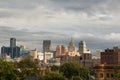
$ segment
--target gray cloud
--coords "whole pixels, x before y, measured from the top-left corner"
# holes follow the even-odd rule
[[[42,4],[42,0],[10,0],[12,1],[8,0],[0,0],[0,7],[3,8],[16,9],[29,9],[34,8],[41,4]]]
[[[88,48],[94,52],[95,52],[96,49],[100,49],[111,48],[114,46],[120,46],[119,44],[120,40],[119,42],[120,39],[116,39],[116,38],[117,37],[120,35],[120,33],[115,33],[107,34],[103,36],[104,35],[97,36],[94,34],[87,33],[85,34],[83,33],[77,34],[77,36],[73,34],[74,35],[69,36],[71,35],[66,35],[64,34],[51,32],[47,31],[48,32],[43,31],[37,32],[30,32],[26,29],[21,29],[19,30],[14,28],[2,26],[0,26],[0,35],[1,33],[0,38],[2,39],[1,42],[1,46],[5,45],[8,46],[9,46],[9,38],[11,37],[15,37],[17,40],[18,45],[27,45],[28,47],[34,49],[32,48],[36,48],[41,51],[42,51],[42,41],[47,39],[52,41],[52,48],[55,50],[56,45],[59,44],[64,44],[66,47],[66,49],[68,45],[71,38],[72,37],[76,45],[76,47],[78,47],[78,43],[82,40],[85,40],[87,44]],[[105,36],[109,36],[108,40],[107,38],[105,38],[103,37],[107,37]],[[116,36],[115,38],[115,36],[112,35],[116,35]]]
[[[120,39],[117,37],[119,37],[119,33],[120,27],[119,29],[120,23],[119,25],[120,16],[119,12],[120,4],[119,6],[120,1],[118,0],[68,0],[0,0],[0,36],[1,40],[0,41],[0,45],[8,45],[9,43],[9,38],[11,37],[15,37],[17,38],[17,42],[20,46],[20,44],[26,45],[30,47],[37,47],[40,51],[42,48],[42,41],[45,39],[51,39],[54,47],[54,49],[57,44],[64,44],[67,46],[71,37],[73,37],[77,47],[79,41],[84,40],[87,42],[89,48],[92,50],[99,49],[97,48],[103,49],[109,47],[111,47],[117,45],[119,46]]]

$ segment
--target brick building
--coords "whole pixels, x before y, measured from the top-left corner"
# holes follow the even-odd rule
[[[120,64],[120,49],[117,47],[113,47],[113,49],[105,49],[105,51],[103,52],[101,52],[101,64]]]

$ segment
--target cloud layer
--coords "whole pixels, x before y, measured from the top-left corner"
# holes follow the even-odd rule
[[[79,41],[83,40],[87,41],[88,47],[92,50],[108,48],[110,48],[114,46],[119,46],[120,40],[119,35],[120,37],[120,31],[119,33],[120,27],[120,22],[119,24],[120,18],[120,14],[119,8],[120,10],[119,0],[68,0],[11,0],[13,1],[7,0],[0,0],[0,38],[1,38],[0,42],[0,46],[9,44],[9,38],[11,37],[15,37],[17,38],[17,42],[20,46],[20,44],[26,45],[32,48],[38,47],[37,48],[38,50],[42,50],[42,41],[45,39],[51,39],[53,44],[53,48],[55,48],[56,44],[64,44],[67,46],[69,42],[71,37],[73,38],[77,47]]]

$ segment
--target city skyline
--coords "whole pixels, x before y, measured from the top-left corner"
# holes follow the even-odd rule
[[[8,44],[9,46],[9,38],[14,37],[17,39],[17,44],[20,45],[27,45],[30,49],[31,47],[33,48],[42,49],[42,44],[43,40],[51,40],[52,42],[52,47],[54,47],[55,48],[57,44],[65,44],[67,48],[69,42],[71,38],[72,37],[76,45],[76,47],[78,47],[78,43],[83,40],[85,40],[89,49],[93,51],[97,49],[111,48],[114,46],[120,46],[120,37],[119,39],[120,33],[119,31],[120,27],[119,28],[120,24],[119,22],[120,18],[119,10],[120,6],[119,3],[120,1],[118,0],[75,0],[77,1],[71,0],[11,0],[13,1],[5,0],[0,0],[0,46],[6,45]]]

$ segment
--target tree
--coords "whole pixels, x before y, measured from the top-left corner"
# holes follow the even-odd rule
[[[19,76],[21,80],[27,79],[26,78],[26,77],[33,76],[39,77],[40,75],[40,67],[38,63],[39,62],[35,60],[35,61],[32,59],[28,57],[29,58],[26,58],[18,63],[16,64],[16,68],[20,70],[17,72],[16,72]]]
[[[60,72],[62,72],[64,76],[68,78],[69,79],[73,78],[72,77],[72,76],[76,76],[80,74],[79,73],[80,65],[76,63],[70,62],[68,63],[66,63],[61,66],[60,67]]]
[[[15,70],[14,65],[12,62],[7,62],[0,59],[0,80],[17,80],[17,76],[14,71]]]
[[[86,68],[81,67],[79,64],[71,62],[67,63],[66,63],[61,66],[60,67],[60,72],[62,72],[64,76],[68,78],[69,79],[73,78],[74,79],[76,80],[76,78],[79,79],[77,78],[84,80],[88,80],[90,76],[90,70]]]
[[[120,80],[120,70],[119,66],[115,65],[113,69],[114,73],[113,77],[114,79],[115,80]]]
[[[72,80],[81,80],[80,76],[74,76],[73,75]]]
[[[90,74],[90,70],[86,68],[82,68],[82,66],[79,70],[79,75],[81,78],[81,79],[85,80],[89,80]]]
[[[66,79],[62,74],[53,72],[51,73],[49,73],[44,76],[44,80],[66,80]]]
[[[55,71],[55,72],[59,71],[59,66],[57,66],[53,65],[52,67],[51,65],[51,71]]]

